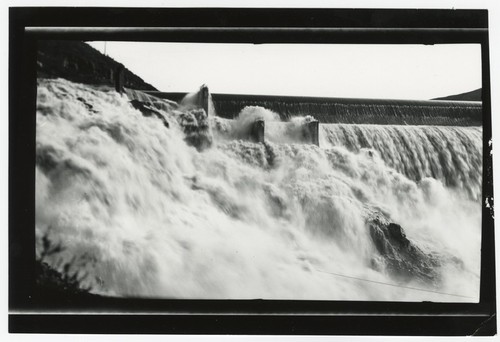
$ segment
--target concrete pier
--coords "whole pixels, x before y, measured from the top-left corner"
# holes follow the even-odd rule
[[[198,95],[198,103],[200,107],[204,109],[208,116],[209,115],[212,113],[209,113],[209,99],[210,95],[209,91],[208,86],[204,84],[200,89]]]
[[[123,65],[122,65],[118,67],[117,67],[114,72],[114,79],[115,89],[118,93],[122,94],[124,92],[125,78],[125,69]]]
[[[265,121],[262,119],[257,119],[252,125],[250,132],[249,137],[251,141],[261,143],[259,142],[264,142],[265,125]]]
[[[303,127],[303,133],[304,139],[307,143],[308,142],[317,146],[319,146],[319,121],[316,120],[305,123]]]

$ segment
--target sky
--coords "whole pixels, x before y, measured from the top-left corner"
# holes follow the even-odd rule
[[[160,90],[166,92],[194,92],[203,84],[207,84],[212,93],[308,96],[407,99],[428,99],[471,91],[481,87],[481,53],[479,44],[403,45],[310,44],[246,44],[123,42],[88,42],[92,46],[108,55]]]

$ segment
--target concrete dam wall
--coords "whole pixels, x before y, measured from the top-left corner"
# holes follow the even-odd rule
[[[282,120],[287,120],[295,116],[303,116],[310,115],[314,117],[321,123],[379,124],[439,125],[454,126],[482,126],[482,103],[471,101],[456,101],[428,100],[424,101],[372,99],[333,98],[278,96],[215,94],[211,94],[216,115],[225,118],[232,119],[238,116],[241,110],[247,106],[258,106],[263,107],[279,114]],[[176,101],[180,101],[186,93],[167,93],[148,91],[151,95]]]

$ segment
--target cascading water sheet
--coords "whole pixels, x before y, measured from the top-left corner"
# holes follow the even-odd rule
[[[320,134],[322,147],[342,146],[353,152],[358,152],[364,149],[374,149],[380,157],[386,164],[414,181],[419,181],[426,177],[430,177],[442,181],[445,185],[468,192],[473,199],[481,200],[482,181],[482,127],[434,126],[377,125],[322,124]]]

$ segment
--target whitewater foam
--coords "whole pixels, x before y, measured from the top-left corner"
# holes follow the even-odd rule
[[[324,127],[321,147],[269,140],[262,144],[219,137],[216,128],[213,147],[200,151],[189,144],[177,112],[163,112],[170,125],[168,129],[159,118],[145,116],[131,106],[126,96],[60,80],[39,80],[37,109],[36,216],[37,254],[43,247],[40,242],[44,235],[65,247],[62,252],[47,257],[46,261],[57,269],[58,260],[88,254],[97,262],[86,266],[90,276],[84,281],[97,293],[120,296],[138,296],[172,298],[264,298],[273,299],[478,301],[479,286],[481,206],[469,193],[478,194],[479,178],[464,170],[448,173],[440,163],[443,177],[425,173],[433,168],[420,166],[416,177],[401,165],[408,165],[417,158],[405,160],[387,156],[389,148],[377,153],[377,145],[348,145],[334,127]],[[410,241],[424,253],[439,261],[436,280],[430,284],[417,277],[408,279],[397,278],[383,263],[384,256],[377,250],[368,228],[373,212],[401,225]],[[439,146],[453,146],[466,140],[475,146],[457,150],[464,159],[460,166],[472,168],[470,151],[480,151],[476,141],[481,131],[466,131],[456,128],[444,132],[433,127],[427,128],[372,128],[386,134],[390,132],[402,139],[400,131],[412,132],[411,143],[423,143],[423,136],[436,138],[440,143],[432,149],[424,147],[418,157],[441,161]],[[332,273],[389,283],[402,282],[406,285],[468,296],[464,298],[393,287],[336,276]],[[221,127],[229,123],[212,118]],[[371,127],[361,127],[366,137]],[[457,178],[455,182],[448,182],[446,177]],[[408,146],[401,154],[411,151]],[[371,142],[377,141],[374,132]]]

